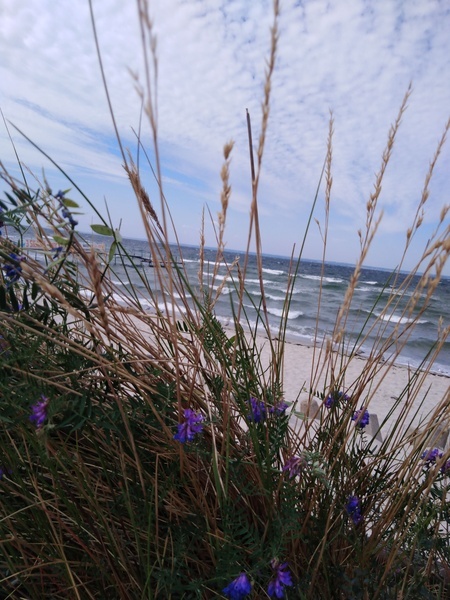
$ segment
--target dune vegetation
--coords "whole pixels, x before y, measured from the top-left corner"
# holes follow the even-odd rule
[[[368,334],[362,329],[356,345],[348,348],[346,330],[355,288],[380,222],[379,195],[409,95],[409,89],[392,126],[367,205],[366,229],[360,232],[360,254],[330,337],[317,348],[310,380],[301,391],[319,410],[318,419],[309,419],[285,393],[283,376],[286,321],[292,290],[302,262],[302,250],[292,257],[290,281],[278,330],[269,327],[266,309],[258,212],[258,192],[269,113],[272,76],[276,58],[278,6],[276,1],[259,136],[252,158],[248,251],[227,267],[227,285],[233,287],[233,320],[225,330],[214,311],[221,288],[214,276],[225,257],[227,210],[232,200],[230,174],[233,143],[226,143],[223,152],[221,207],[216,234],[216,263],[209,278],[203,277],[204,241],[199,244],[199,281],[187,279],[181,244],[170,244],[177,223],[161,188],[160,198],[151,200],[142,184],[136,163],[122,148],[123,164],[141,212],[158,286],[150,285],[144,271],[135,268],[115,224],[100,215],[92,230],[105,237],[106,253],[99,253],[84,240],[77,223],[78,204],[71,199],[70,189],[84,193],[64,170],[68,190],[59,190],[44,178],[34,187],[2,170],[0,261],[0,590],[1,598],[104,599],[233,598],[366,599],[447,598],[450,586],[449,503],[450,453],[436,442],[450,419],[450,392],[434,400],[434,408],[417,432],[410,427],[415,415],[412,405],[428,396],[423,384],[450,330],[445,322],[419,368],[410,372],[406,388],[392,403],[392,415],[379,424],[382,442],[367,434],[379,371],[393,368],[403,345],[432,300],[450,252],[448,206],[442,209],[441,220],[410,277],[398,279],[402,264],[390,275],[390,293],[380,296],[370,326],[377,339],[360,376],[354,381],[345,376]],[[245,276],[251,241],[256,242],[261,298],[256,326],[247,320]],[[332,186],[333,122],[331,117],[323,176],[310,209],[324,201],[323,241],[326,246]],[[426,210],[431,178],[450,125],[450,120],[436,146],[417,208],[405,230],[405,257]],[[150,68],[140,86],[144,109],[154,133],[156,179],[162,182],[153,96],[154,74]],[[146,310],[131,285],[118,285],[112,257],[116,256],[127,274],[138,273],[155,310]],[[149,66],[157,62],[146,5],[140,21],[150,44],[143,48]],[[44,260],[36,260],[19,243],[30,229],[41,247]],[[386,330],[386,319],[400,303],[407,319]],[[270,360],[262,359],[259,334],[263,333]]]

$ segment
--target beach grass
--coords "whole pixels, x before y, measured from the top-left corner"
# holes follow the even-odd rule
[[[139,90],[154,136],[155,171],[160,191],[159,203],[149,199],[135,162],[123,151],[123,161],[140,209],[158,285],[155,289],[130,256],[115,225],[100,217],[92,229],[105,237],[110,252],[100,254],[85,244],[76,220],[79,207],[70,197],[70,190],[57,191],[44,179],[36,190],[2,170],[1,177],[8,190],[1,202],[0,284],[0,595],[5,598],[118,599],[218,598],[381,599],[448,598],[450,585],[449,506],[450,453],[439,441],[450,422],[450,390],[433,399],[432,410],[417,426],[418,408],[429,401],[428,378],[440,349],[448,337],[449,325],[445,322],[419,368],[410,370],[403,390],[393,399],[387,416],[375,426],[373,409],[381,383],[396,366],[400,352],[432,300],[450,252],[448,208],[442,210],[440,222],[409,277],[399,277],[403,262],[391,273],[389,294],[380,295],[355,343],[348,343],[349,314],[360,274],[382,217],[378,202],[385,173],[411,90],[407,92],[390,131],[367,206],[366,228],[360,232],[360,254],[331,334],[311,350],[310,379],[297,391],[285,387],[286,328],[293,287],[301,266],[303,247],[293,256],[283,314],[276,330],[269,326],[262,268],[262,248],[258,214],[258,192],[270,106],[272,78],[277,51],[279,5],[275,1],[258,144],[250,143],[252,191],[247,248],[240,259],[227,264],[227,285],[233,289],[233,316],[226,330],[214,312],[225,283],[217,286],[219,265],[227,261],[225,253],[227,210],[233,199],[230,184],[232,141],[224,145],[216,260],[209,278],[204,278],[204,235],[199,244],[199,281],[188,280],[181,245],[169,244],[176,220],[163,193],[154,98],[156,51],[146,2],[139,2],[148,70]],[[326,220],[321,226],[325,258],[332,187],[334,123],[331,116],[323,179],[312,202],[309,224],[323,188]],[[432,158],[416,212],[405,230],[404,259],[426,211],[430,182],[450,125],[449,121]],[[248,319],[245,278],[252,241],[255,245],[261,295],[256,325]],[[16,242],[31,228],[47,259],[38,262]],[[352,367],[370,336],[374,341],[363,369],[355,376]],[[137,275],[155,310],[147,311],[129,280]],[[129,286],[117,285],[113,254],[127,275]],[[391,320],[400,305],[405,319]],[[248,134],[252,141],[252,122],[248,113]],[[317,320],[324,291],[319,290]]]

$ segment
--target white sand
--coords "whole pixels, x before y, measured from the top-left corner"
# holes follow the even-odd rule
[[[377,415],[380,425],[392,408],[397,398],[403,395],[401,402],[389,418],[389,422],[396,419],[401,413],[405,414],[408,406],[412,406],[406,423],[413,421],[416,427],[423,420],[431,417],[435,408],[445,401],[447,409],[436,414],[445,429],[450,431],[450,378],[443,375],[421,372],[414,387],[410,387],[411,393],[403,394],[415,371],[402,366],[382,364],[360,398],[361,402],[368,403],[369,413]],[[303,400],[303,410],[310,397],[307,391],[311,386],[313,365],[322,365],[324,354],[317,348],[286,341],[284,351],[284,392],[286,401],[292,403],[298,399],[297,408],[298,411]],[[350,395],[355,383],[369,362],[363,357],[354,357],[347,366],[342,390]],[[314,388],[321,392],[327,392],[326,379],[326,370],[323,369],[316,378]],[[270,354],[269,342],[263,337],[259,337],[257,343],[262,350],[263,363],[267,364]],[[322,405],[319,399],[317,404]]]
[[[439,421],[445,431],[450,431],[450,378],[443,375],[421,372],[410,394],[403,393],[415,371],[399,365],[390,366],[383,364],[371,380],[370,385],[366,386],[358,404],[364,403],[371,414],[371,428],[376,422],[372,415],[376,415],[380,424],[384,421],[398,398],[403,395],[402,400],[389,418],[387,425],[383,426],[382,435],[386,435],[390,423],[395,422],[402,414],[407,414],[404,430],[408,429],[409,424],[424,430],[422,422],[431,418],[436,407],[446,404],[445,410],[438,410],[433,420]],[[285,401],[295,405],[297,411],[305,412],[305,403],[312,402],[308,391],[313,380],[315,390],[328,394],[327,379],[329,384],[329,374],[326,369],[318,370],[319,375],[312,379],[312,373],[323,364],[324,353],[320,354],[320,349],[287,341],[284,347],[283,389]],[[352,396],[355,384],[368,364],[367,359],[356,356],[347,365],[341,390]],[[261,351],[262,365],[267,365],[270,359],[270,348],[268,340],[262,336],[257,336],[257,346]],[[150,328],[146,324],[130,315],[130,320],[136,322],[136,329],[145,338],[152,337]],[[234,331],[226,328],[231,336]],[[293,425],[299,419],[293,417]],[[446,444],[450,444],[450,435]],[[338,368],[334,376],[338,376]],[[320,409],[322,404],[318,399]]]

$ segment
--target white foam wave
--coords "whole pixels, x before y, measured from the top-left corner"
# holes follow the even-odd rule
[[[263,268],[262,270],[264,273],[276,275],[280,275],[284,274],[284,271],[282,270],[277,270],[273,269]]]
[[[415,322],[418,324],[425,324],[430,322],[424,319],[420,319],[416,321],[414,317],[409,318],[395,315],[383,314],[384,315],[375,315],[379,318],[384,321],[393,323],[398,324],[407,324]]]
[[[233,290],[229,288],[226,286],[225,285],[222,289],[221,294],[226,295],[230,294]],[[215,285],[214,287],[213,285],[213,290],[217,291],[218,290],[220,286],[219,285]]]
[[[245,282],[247,284],[259,284],[261,280],[257,279],[246,279]],[[263,279],[263,285],[272,286],[274,286],[274,282],[270,280],[267,280]]]
[[[267,309],[268,313],[278,317],[284,316],[282,315],[286,312],[282,310],[284,309],[277,309],[272,307],[268,307]],[[289,311],[287,316],[288,320],[292,320],[297,318],[305,314],[301,311]]]
[[[357,286],[356,291],[363,292],[373,292],[374,290],[374,288],[372,287],[366,287],[362,286],[364,287],[358,287]],[[365,283],[367,283],[366,281]]]
[[[315,281],[322,281],[328,283],[342,283],[343,279],[339,278],[327,277],[323,277],[319,275],[309,275],[301,274],[300,276],[301,278],[310,280]]]
[[[217,274],[214,276],[214,280],[222,281],[225,279],[230,279],[232,278],[229,274],[219,275],[221,274]],[[213,275],[213,273],[203,271],[203,275],[206,279],[208,277],[211,279]]]
[[[204,265],[205,264],[209,266],[213,266],[217,265],[220,267],[228,267],[229,265],[229,264],[222,262],[216,263],[216,261],[204,261]],[[196,262],[200,262],[199,258]]]

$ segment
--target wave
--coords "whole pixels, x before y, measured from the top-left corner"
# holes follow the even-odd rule
[[[415,322],[418,324],[426,324],[432,322],[425,319],[419,319],[417,320],[413,317],[408,317],[400,316],[389,314],[375,314],[376,317],[382,320],[387,322],[391,322],[397,324],[407,324]]]
[[[234,291],[233,289],[226,286],[224,286],[221,291],[221,295],[227,295]],[[215,285],[214,287],[213,285],[213,290],[216,291],[220,288],[220,285]]]
[[[220,267],[229,267],[231,263],[218,262],[218,263],[215,261],[204,260],[203,263],[209,266],[214,266],[218,265]],[[200,259],[195,260],[197,261],[190,261],[200,263]]]
[[[358,292],[368,292],[381,291],[381,288],[367,287],[356,287],[355,291]],[[369,285],[373,285],[368,282],[363,282],[365,283],[369,283]]]
[[[345,281],[341,278],[327,277],[323,277],[319,275],[308,275],[300,274],[300,278],[306,279],[314,281],[322,281],[326,283],[335,283],[339,284],[344,282]]]
[[[274,316],[281,317],[285,315],[285,311],[282,309],[277,309],[273,307],[268,307],[267,309],[268,313],[273,315]],[[288,320],[292,320],[296,319],[304,314],[302,311],[289,311],[287,317]]]
[[[267,294],[265,295],[267,299],[275,301],[285,301],[286,297],[284,294],[284,296],[280,296],[269,294]]]
[[[271,280],[267,280],[263,279],[263,285],[272,286],[272,287],[276,286],[276,283],[275,282]],[[261,280],[257,279],[246,279],[245,282],[247,284],[259,284]]]
[[[270,269],[266,268],[262,268],[262,270],[264,273],[276,275],[282,275],[286,272],[285,271],[281,270]]]
[[[214,278],[221,281],[225,279],[230,277],[227,275],[222,275],[216,274]],[[206,277],[212,277],[213,274],[211,272],[207,272],[203,271],[203,276]]]

